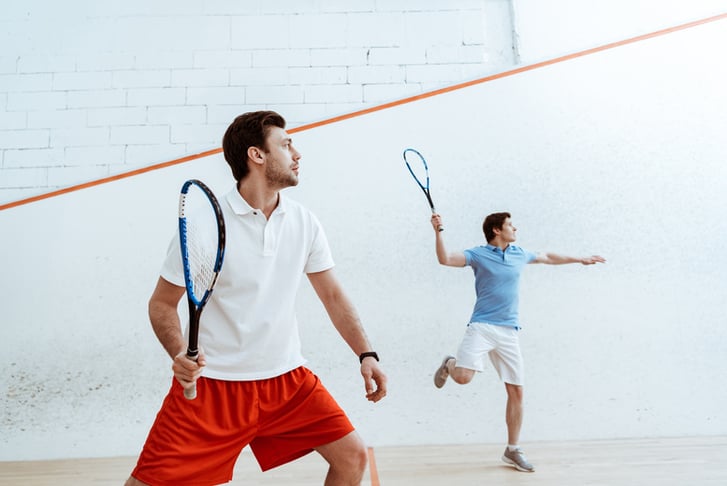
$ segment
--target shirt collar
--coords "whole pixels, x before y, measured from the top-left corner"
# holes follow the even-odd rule
[[[486,246],[487,249],[493,252],[503,254],[507,252],[513,248],[512,245],[508,245],[503,251],[500,247],[492,245],[488,243]]]
[[[257,211],[257,209],[250,206],[248,202],[241,196],[236,186],[226,194],[226,199],[235,214],[244,215]],[[280,213],[280,214],[284,213],[287,206],[287,199],[279,192],[278,206],[274,209],[273,214]]]

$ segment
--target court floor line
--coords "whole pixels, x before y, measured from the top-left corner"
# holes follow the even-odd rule
[[[368,451],[369,473],[371,486],[380,486],[379,478],[378,473],[374,451],[374,447],[369,447]]]
[[[462,89],[560,63],[612,49],[699,26],[709,23],[727,19],[727,12],[685,23],[588,49],[523,66],[491,75],[386,103],[292,128],[288,132],[292,134],[358,117]],[[14,201],[0,205],[0,211],[69,193],[142,174],[217,154],[223,151],[221,147],[203,152],[121,173],[107,177]]]

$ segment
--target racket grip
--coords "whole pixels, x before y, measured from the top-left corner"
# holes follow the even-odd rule
[[[194,383],[191,387],[187,388],[184,389],[184,395],[187,400],[193,400],[197,397],[196,383]]]
[[[188,388],[184,388],[184,395],[187,400],[193,400],[196,398],[197,394],[196,386],[196,382]],[[188,349],[187,352],[187,359],[189,359],[196,362],[199,354],[196,348],[194,350]]]
[[[440,232],[444,231],[444,229],[443,225],[439,225],[437,228],[438,231]],[[432,211],[432,215],[437,214],[436,210],[433,206],[431,209]]]

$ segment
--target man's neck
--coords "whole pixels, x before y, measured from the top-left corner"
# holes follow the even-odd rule
[[[498,238],[496,238],[489,242],[487,242],[491,245],[495,247],[500,248],[503,252],[511,245],[509,244],[511,243],[502,241]]]
[[[279,203],[279,190],[269,188],[259,184],[255,184],[253,181],[243,180],[238,185],[238,191],[245,201],[253,208],[261,210],[265,215],[268,219]]]

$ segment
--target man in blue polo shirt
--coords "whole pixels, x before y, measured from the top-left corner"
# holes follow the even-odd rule
[[[449,376],[458,384],[470,383],[476,372],[484,371],[484,359],[487,354],[505,386],[507,394],[506,419],[508,434],[508,445],[502,457],[503,461],[524,472],[533,472],[534,468],[528,461],[518,445],[523,413],[523,361],[518,340],[519,322],[518,318],[519,280],[523,268],[529,263],[560,264],[580,263],[586,265],[606,262],[601,256],[569,257],[548,252],[535,254],[511,244],[516,240],[516,229],[508,212],[488,214],[483,223],[483,230],[488,244],[458,252],[447,251],[439,228],[443,226],[440,214],[432,215],[431,222],[435,233],[436,251],[439,264],[457,267],[471,266],[474,273],[477,298],[472,315],[456,356],[446,356],[434,376],[434,385],[441,389]]]

